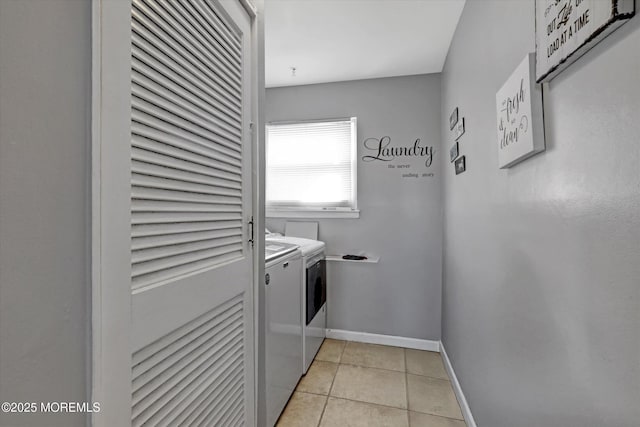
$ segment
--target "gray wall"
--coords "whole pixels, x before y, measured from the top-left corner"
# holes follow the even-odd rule
[[[90,68],[90,2],[73,0],[0,0],[0,401],[33,402],[88,400],[89,290],[88,220],[89,216]],[[16,415],[0,413],[0,426],[79,426],[87,424],[84,414]]]
[[[436,158],[429,169],[422,158],[400,159],[387,163],[379,161],[364,162],[360,159],[369,152],[362,147],[364,139],[391,136],[393,146],[412,145],[418,137],[422,144],[435,146],[437,156],[440,148],[440,79],[438,75],[413,76],[269,89],[266,98],[266,115],[268,121],[313,119],[358,116],[358,202],[361,213],[360,219],[318,219],[320,240],[326,241],[328,254],[367,252],[380,257],[379,264],[328,263],[328,324],[329,328],[436,340],[440,339],[441,299],[441,231],[440,166]],[[284,220],[268,219],[267,226],[277,231],[284,231]],[[411,164],[410,170],[387,168],[389,163],[396,165]],[[403,178],[402,173],[417,172],[420,178]],[[422,177],[421,173],[434,173],[433,177]]]
[[[640,18],[634,18],[554,79],[545,93],[546,151],[508,170],[498,170],[495,125],[495,93],[528,51],[534,51],[534,1],[471,1],[467,1],[442,74],[443,141],[447,147],[452,142],[446,118],[457,105],[468,126],[459,149],[467,157],[468,171],[456,177],[442,149],[445,204],[445,252],[443,298],[443,340],[477,422],[482,427],[598,426],[617,427],[637,426],[640,419],[640,172]]]

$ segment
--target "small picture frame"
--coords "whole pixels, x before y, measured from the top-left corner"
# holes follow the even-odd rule
[[[454,164],[456,176],[466,171],[466,160],[465,156],[461,156],[460,158],[456,160]]]
[[[456,140],[450,149],[450,162],[452,162],[458,157],[459,153],[459,148],[458,143]]]
[[[465,120],[463,116],[454,127],[453,131],[454,135],[454,140],[458,140],[465,132]]]
[[[454,127],[458,121],[458,107],[456,107],[453,111],[450,116],[450,130],[453,130]]]

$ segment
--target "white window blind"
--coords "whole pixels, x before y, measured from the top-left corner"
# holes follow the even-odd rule
[[[275,123],[267,126],[267,148],[266,201],[267,208],[273,210],[346,211],[356,210],[356,117],[327,121],[316,121],[293,123]]]

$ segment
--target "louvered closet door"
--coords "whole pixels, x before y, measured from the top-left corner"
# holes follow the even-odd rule
[[[132,0],[132,123],[131,229],[132,307],[132,426],[232,426],[253,424],[253,356],[252,250],[249,243],[247,222],[251,215],[250,108],[250,18],[237,0]]]

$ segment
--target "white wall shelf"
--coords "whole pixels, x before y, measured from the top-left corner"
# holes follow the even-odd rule
[[[342,262],[365,263],[378,263],[380,258],[381,257],[376,257],[365,255],[362,256],[367,256],[367,259],[363,260],[353,260],[343,259],[342,256],[344,255],[326,255],[325,260],[326,258],[326,261],[338,262]]]

